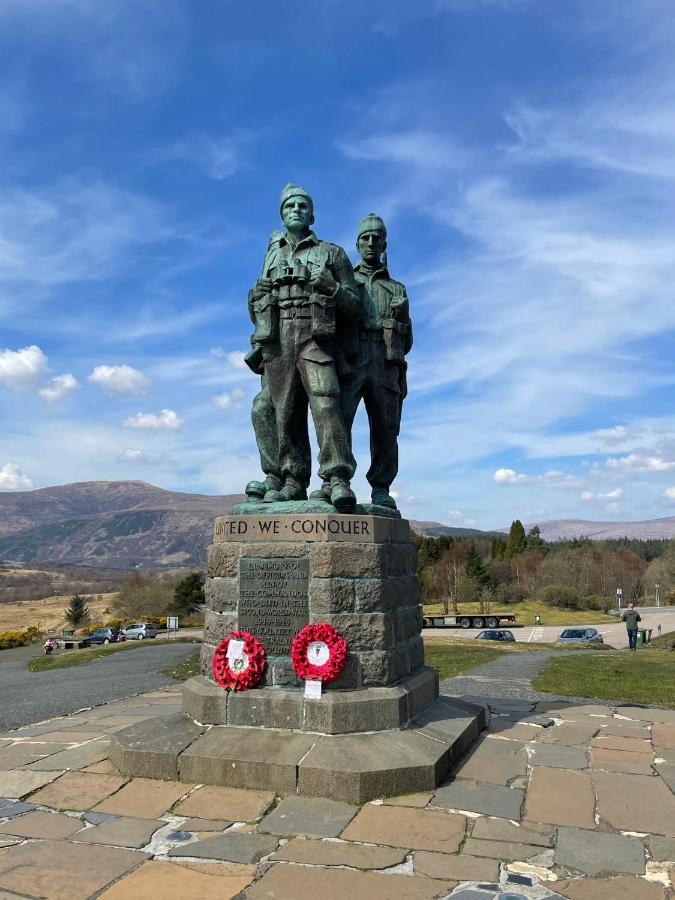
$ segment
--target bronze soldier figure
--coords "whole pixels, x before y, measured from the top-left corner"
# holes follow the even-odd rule
[[[407,393],[405,355],[410,351],[413,341],[408,299],[404,285],[390,277],[386,262],[386,228],[382,218],[371,213],[363,219],[358,228],[356,245],[362,260],[354,267],[355,277],[361,292],[362,310],[359,331],[359,353],[357,361],[342,380],[341,405],[343,416],[351,437],[352,424],[360,401],[364,400],[370,428],[371,465],[366,477],[372,489],[372,504],[396,509],[396,502],[388,491],[398,472],[398,441],[403,401]],[[326,491],[326,486],[312,496],[318,496]]]
[[[338,372],[338,338],[359,316],[359,295],[350,261],[341,247],[318,239],[310,227],[314,220],[312,198],[302,187],[288,184],[281,194],[280,211],[286,230],[273,233],[265,258],[262,272],[248,298],[255,325],[250,358],[259,359],[264,371],[262,389],[252,413],[266,480],[246,486],[250,496],[259,496],[262,486],[265,502],[304,500],[310,475],[307,423],[308,406],[311,411],[319,446],[319,474],[329,490],[329,500],[339,511],[351,511],[357,500],[349,484],[356,466],[340,407]],[[274,465],[274,440],[270,426],[268,391],[274,413],[278,467]]]

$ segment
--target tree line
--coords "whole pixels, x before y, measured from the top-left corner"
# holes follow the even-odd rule
[[[544,542],[537,525],[526,532],[521,520],[514,520],[508,535],[479,538],[413,536],[418,552],[418,573],[425,602],[441,601],[445,612],[456,611],[459,603],[476,602],[516,603],[528,599],[537,599],[559,608],[607,610],[615,605],[617,587],[622,589],[624,602],[635,601],[654,603],[655,584],[659,584],[662,605],[675,605],[675,540],[640,540],[628,538],[596,541],[585,538],[552,542]]]

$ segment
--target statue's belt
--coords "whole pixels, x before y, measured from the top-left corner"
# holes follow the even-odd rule
[[[294,306],[287,308],[280,308],[280,320],[305,319],[311,319],[312,317],[309,305],[299,307]]]

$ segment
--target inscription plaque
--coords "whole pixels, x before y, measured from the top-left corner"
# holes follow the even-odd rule
[[[298,558],[242,558],[240,562],[239,603],[239,627],[252,633],[260,640],[269,656],[289,656],[291,641],[299,630],[309,622],[308,590],[309,586],[309,560]]]

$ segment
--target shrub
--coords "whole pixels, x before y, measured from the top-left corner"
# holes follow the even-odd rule
[[[540,598],[545,604],[554,608],[576,610],[583,608],[584,602],[583,598],[579,591],[575,588],[560,584],[554,584],[546,586],[541,592]]]
[[[34,641],[38,634],[38,629],[32,626],[25,631],[12,631],[0,632],[0,649],[8,649],[27,645]]]
[[[516,582],[507,582],[499,584],[495,590],[495,600],[506,604],[517,603],[527,599],[528,593],[524,586]]]

